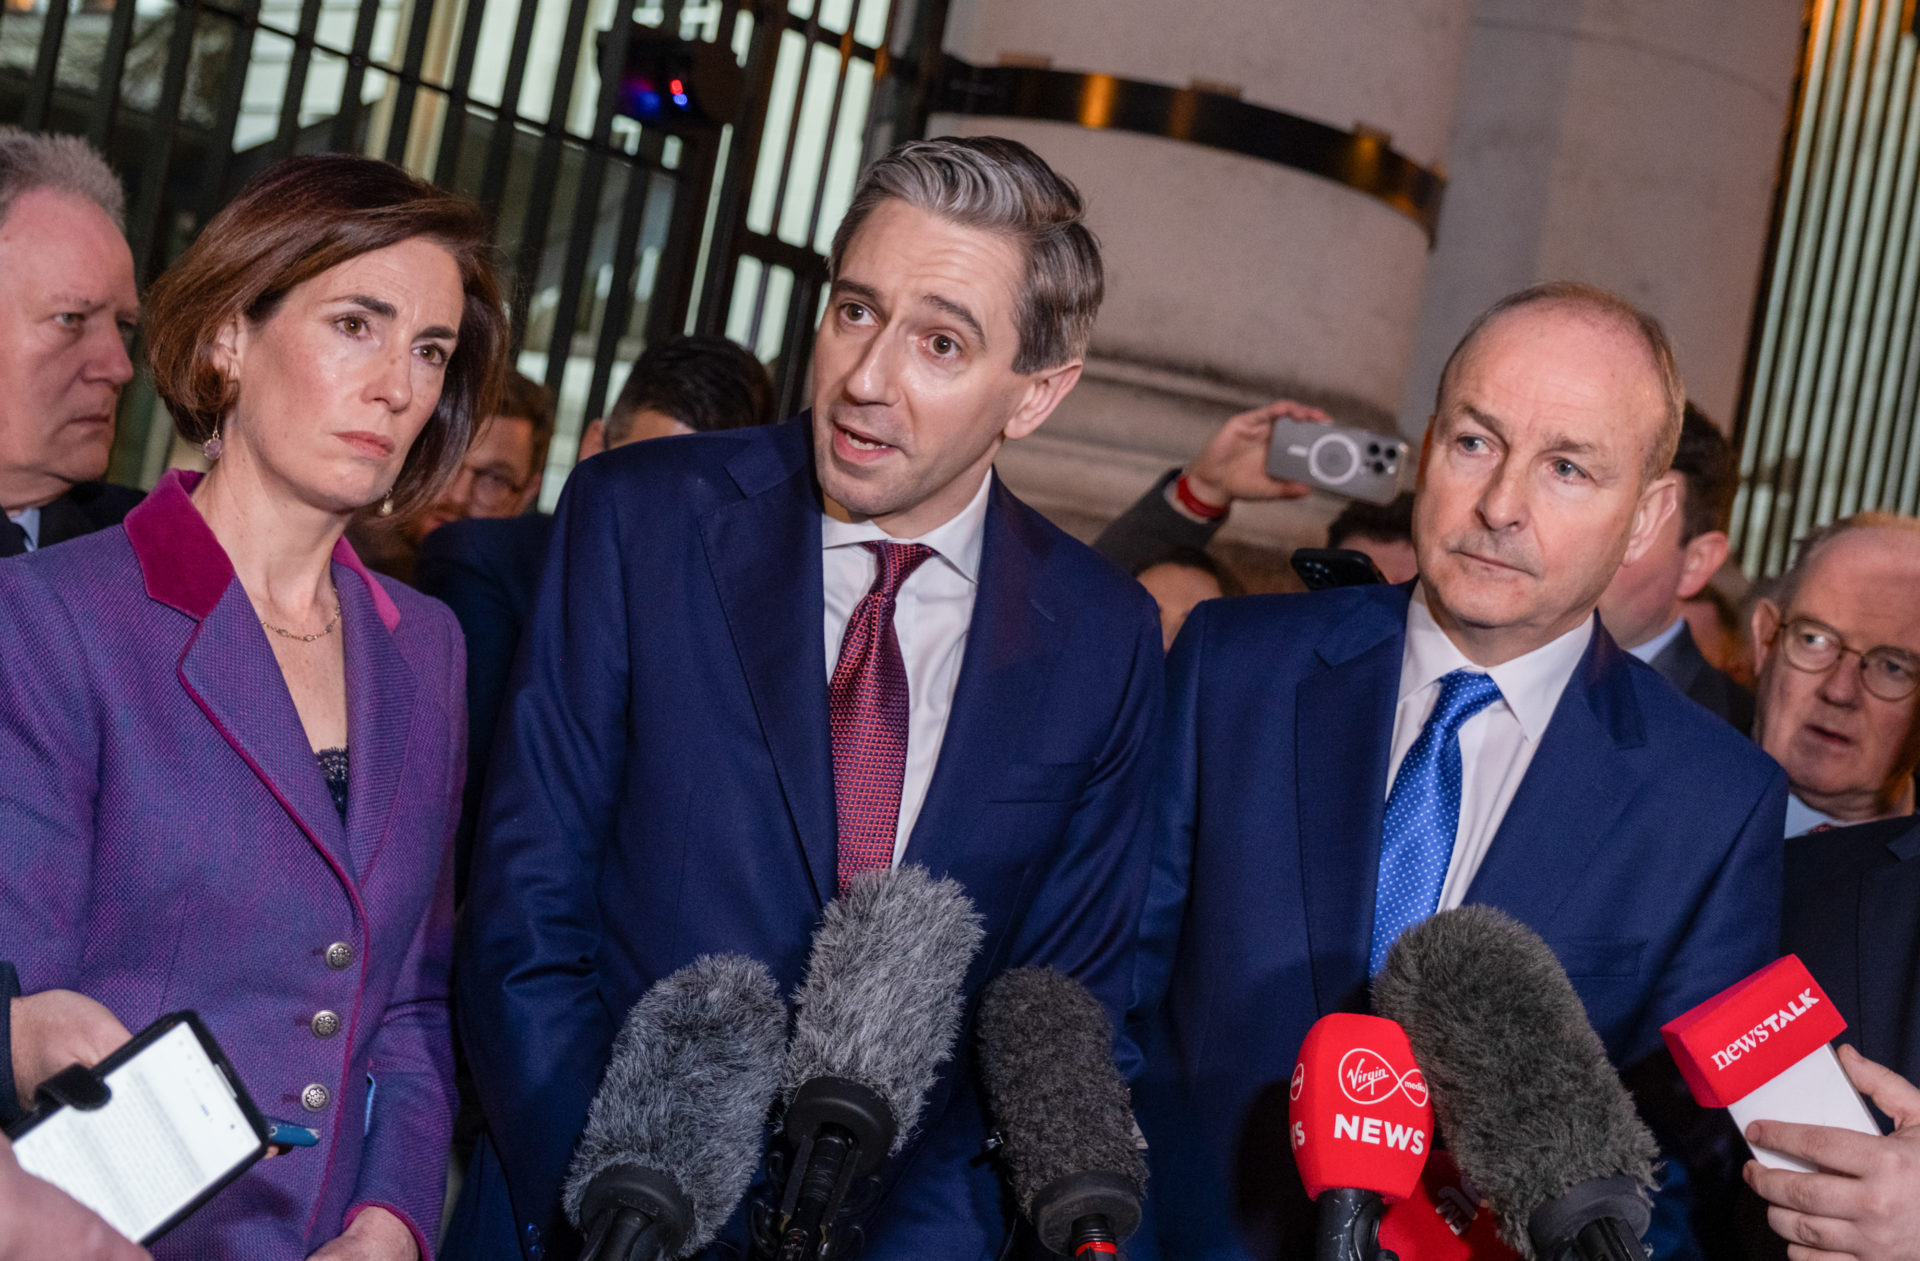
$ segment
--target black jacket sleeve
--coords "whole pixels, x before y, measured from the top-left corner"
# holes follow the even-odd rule
[[[12,1065],[11,1044],[11,1014],[10,999],[22,996],[16,968],[10,962],[0,961],[0,1125],[10,1125],[21,1116]]]
[[[1092,545],[1097,552],[1130,575],[1169,551],[1182,548],[1204,550],[1224,520],[1212,522],[1197,522],[1182,514],[1167,500],[1166,489],[1181,472],[1176,468],[1163,475],[1150,490],[1105,528]]]

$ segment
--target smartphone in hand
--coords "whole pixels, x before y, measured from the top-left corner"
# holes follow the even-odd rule
[[[1267,471],[1273,478],[1310,484],[1345,497],[1385,505],[1400,493],[1400,474],[1407,455],[1407,443],[1368,430],[1282,417],[1275,422],[1267,462]]]

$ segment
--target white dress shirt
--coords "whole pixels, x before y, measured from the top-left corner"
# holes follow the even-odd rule
[[[1785,820],[1785,836],[1790,838],[1806,834],[1821,826],[1835,827],[1846,826],[1841,821],[1806,804],[1796,795],[1789,792]]]
[[[8,514],[10,520],[21,527],[26,534],[26,549],[30,552],[38,549],[41,518],[41,509],[37,507],[23,510],[16,514],[12,513]]]
[[[986,511],[993,478],[990,470],[972,500],[954,518],[917,538],[893,538],[871,522],[844,523],[827,516],[823,521],[823,559],[825,666],[829,680],[838,661],[845,632],[855,606],[870,591],[878,573],[878,560],[862,543],[875,540],[927,545],[935,553],[903,581],[896,596],[895,623],[908,683],[908,738],[893,861],[898,866],[924,801],[938,757],[958,681],[977,590]]]
[[[1635,647],[1626,650],[1630,655],[1647,664],[1651,664],[1656,657],[1681,634],[1686,625],[1685,616],[1677,616],[1672,624],[1653,638]]]
[[[1586,650],[1592,634],[1592,618],[1540,648],[1488,670],[1475,665],[1456,647],[1432,616],[1422,589],[1417,586],[1409,609],[1391,751],[1387,795],[1402,763],[1438,700],[1441,678],[1459,668],[1490,674],[1502,694],[1459,727],[1463,777],[1460,813],[1456,837],[1438,909],[1460,907],[1548,726],[1563,691]]]

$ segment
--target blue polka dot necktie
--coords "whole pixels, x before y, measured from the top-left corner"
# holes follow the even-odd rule
[[[1461,669],[1440,679],[1440,695],[1423,729],[1404,758],[1392,786],[1385,811],[1374,913],[1369,973],[1378,973],[1393,942],[1408,928],[1433,914],[1439,903],[1456,838],[1462,795],[1463,772],[1458,733],[1465,722],[1501,696],[1498,686],[1488,674]]]
[[[909,688],[894,619],[896,596],[904,580],[935,553],[928,545],[873,542],[861,544],[875,555],[879,564],[872,588],[852,611],[829,687],[829,712],[837,814],[837,890],[843,893],[855,875],[892,866],[908,741]]]

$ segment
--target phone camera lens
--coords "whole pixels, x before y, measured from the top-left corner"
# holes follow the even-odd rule
[[[1369,456],[1376,456],[1380,455],[1381,451],[1380,445],[1376,442],[1370,442],[1368,445],[1368,452]]]

